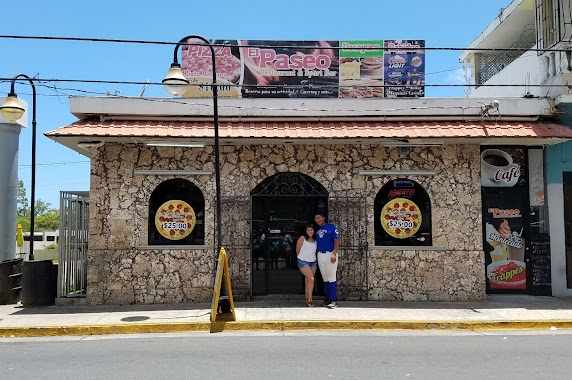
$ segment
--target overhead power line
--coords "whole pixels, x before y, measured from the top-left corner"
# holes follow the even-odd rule
[[[137,44],[174,45],[185,45],[192,46],[205,45],[202,43],[183,43],[168,41],[138,40],[122,39],[108,39],[102,38],[80,37],[39,36],[5,35],[0,35],[1,39],[28,39],[41,40],[64,41],[89,42],[114,43]],[[440,51],[472,51],[493,52],[524,51],[547,52],[566,52],[570,49],[548,49],[526,48],[482,48],[460,47],[424,47],[414,48],[408,46],[406,47],[400,47],[382,48],[388,50],[399,50],[408,51],[417,50]],[[249,46],[263,48],[288,49],[313,49],[317,47],[316,45],[290,45],[270,44],[236,45],[218,43],[214,43],[210,46],[225,47],[247,47]],[[380,47],[372,47],[364,46],[359,48],[361,50],[380,50]],[[328,49],[337,50],[348,50],[348,47],[328,47]]]
[[[399,85],[395,84],[349,85],[341,85],[337,84],[327,85],[295,85],[273,84],[264,85],[254,84],[250,85],[240,84],[216,84],[217,88],[224,87],[262,88],[337,88],[344,87],[349,88],[356,87],[360,88],[365,87],[375,88],[398,87],[410,88],[411,87],[469,87],[478,86],[475,84],[460,84],[456,83],[448,84],[426,84],[413,84]],[[34,80],[44,82],[62,82],[67,83],[71,82],[78,83],[105,84],[143,85],[156,85],[163,86],[164,84],[160,82],[134,81],[75,79],[34,78]],[[553,85],[545,84],[479,84],[478,87],[570,87],[566,84],[557,84]],[[192,83],[185,86],[204,87],[213,87],[211,83]],[[8,82],[13,78],[0,77],[0,81]],[[23,81],[22,79],[15,79],[16,82]]]

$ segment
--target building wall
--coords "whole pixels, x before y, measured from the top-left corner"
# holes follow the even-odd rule
[[[471,301],[484,299],[485,293],[484,256],[482,249],[479,145],[457,145],[438,147],[415,147],[403,154],[399,148],[386,148],[370,145],[279,145],[226,147],[221,154],[221,190],[223,196],[248,196],[253,188],[267,177],[282,172],[300,172],[313,177],[327,189],[330,196],[364,196],[367,203],[368,241],[367,264],[367,290],[364,297],[373,300]],[[174,170],[193,169],[214,170],[212,162],[213,150],[211,146],[204,148],[150,147],[108,143],[99,149],[92,161],[90,223],[90,247],[88,255],[88,304],[167,303],[209,301],[212,295],[215,260],[214,239],[214,175],[178,176],[194,183],[202,190],[205,198],[205,246],[188,249],[147,246],[147,231],[149,198],[156,186],[175,175],[135,175],[133,170],[168,169]],[[432,205],[433,247],[403,250],[374,246],[373,213],[374,198],[384,184],[398,176],[363,176],[358,171],[371,169],[436,171],[435,176],[409,176],[427,189]],[[231,258],[231,276],[234,284],[250,284],[251,258],[247,255]],[[341,265],[352,265],[351,256],[345,257],[342,249],[340,256]],[[239,297],[249,297],[248,290]],[[341,284],[350,279],[339,278]]]
[[[572,289],[567,289],[566,272],[566,251],[565,240],[564,207],[563,180],[563,172],[572,172],[572,142],[566,142],[549,147],[546,151],[547,181],[547,195],[549,210],[549,218],[551,253],[552,286],[553,296],[572,296]]]
[[[481,86],[477,88],[472,87],[470,97],[522,97],[528,92],[534,96],[545,97],[548,89],[538,86],[503,86],[501,87],[492,85],[535,85],[542,84],[545,79],[543,60],[535,52],[528,51],[512,62],[491,78],[485,84],[488,86]],[[472,67],[470,83],[475,83],[475,62],[466,62]]]

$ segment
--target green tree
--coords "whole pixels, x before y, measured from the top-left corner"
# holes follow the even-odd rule
[[[51,231],[59,229],[59,213],[56,209],[51,209],[37,216],[35,220],[36,229],[41,230],[46,230]]]
[[[36,231],[47,231],[59,229],[59,210],[52,208],[50,203],[38,199],[36,201],[34,210],[35,218],[34,222]],[[20,180],[18,184],[17,207],[17,224],[21,225],[24,231],[30,231],[31,224],[30,219],[31,212],[28,201],[26,197],[26,190],[22,181]]]
[[[30,216],[30,209],[27,197],[26,196],[26,190],[25,188],[22,180],[19,180],[18,184],[17,203],[17,216]]]

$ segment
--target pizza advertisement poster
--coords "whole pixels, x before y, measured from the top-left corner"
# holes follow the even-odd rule
[[[422,216],[419,208],[411,199],[401,198],[393,198],[386,203],[381,212],[380,218],[383,229],[390,235],[399,239],[412,238],[419,229],[422,222]]]
[[[189,86],[183,97],[196,98],[213,96],[212,89],[212,52],[209,46],[202,41],[197,39],[189,39],[185,43],[197,45],[181,45],[181,66],[184,76],[188,79],[191,86]],[[216,62],[216,74],[218,89],[217,87],[218,96],[222,98],[235,98],[240,97],[240,88],[238,87],[241,77],[242,68],[241,55],[237,40],[212,40],[211,43],[215,45],[227,45],[225,46],[213,46]]]
[[[485,255],[485,261],[488,286],[491,289],[516,290],[527,290],[527,285],[526,242],[524,203],[527,193],[519,189],[509,188],[499,189],[492,188],[483,190],[483,230],[484,238],[483,244]]]
[[[247,40],[212,40],[216,61],[216,73],[219,97],[270,98],[366,98],[395,97],[417,97],[424,96],[424,71],[425,67],[424,40],[400,40],[290,41]],[[188,40],[187,43],[196,45],[182,45],[182,71],[191,84],[183,97],[212,97],[212,53],[210,47],[198,40]],[[384,85],[389,75],[400,83],[411,87],[394,89],[391,94],[385,94]],[[407,61],[401,65],[401,58],[392,58],[388,68],[386,46],[396,48],[406,48],[400,56]]]
[[[157,211],[155,217],[155,225],[160,234],[164,237],[170,240],[180,240],[188,236],[194,229],[196,222],[196,217],[195,212],[189,204],[181,200],[169,200],[161,205]]]

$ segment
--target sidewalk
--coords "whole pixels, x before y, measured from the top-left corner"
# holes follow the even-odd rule
[[[333,310],[320,307],[310,308],[304,307],[303,300],[279,300],[260,297],[253,301],[237,303],[235,310],[237,322],[224,322],[225,316],[219,316],[214,324],[210,323],[210,304],[139,305],[99,307],[46,307],[26,308],[16,305],[0,305],[0,337],[20,337],[118,334],[140,333],[244,331],[325,330],[460,330],[527,329],[572,329],[572,298],[560,298],[505,295],[489,295],[486,301],[479,303],[387,302],[359,301],[340,302],[340,306]]]

